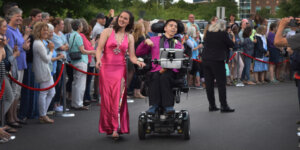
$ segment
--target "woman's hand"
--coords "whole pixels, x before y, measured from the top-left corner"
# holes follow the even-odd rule
[[[101,60],[97,60],[95,68],[96,67],[98,69],[100,69],[102,64]]]
[[[22,46],[24,50],[29,50],[30,48],[30,39],[28,38],[23,44],[23,46]]]
[[[145,42],[145,44],[151,47],[153,47],[154,44],[153,43],[150,39],[146,39]]]
[[[147,65],[143,62],[139,61],[137,61],[136,65],[138,65],[140,69],[141,68],[142,68],[146,66]]]
[[[20,52],[17,48],[17,47],[13,49],[13,55],[15,58],[19,56],[20,56]]]
[[[59,59],[63,59],[64,57],[64,55],[62,54],[58,54],[57,58]]]
[[[54,48],[54,43],[50,41],[49,40],[48,47],[51,52],[53,52]]]

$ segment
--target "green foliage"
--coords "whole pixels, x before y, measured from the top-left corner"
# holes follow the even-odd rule
[[[266,18],[270,18],[272,16],[270,12],[270,9],[268,9],[264,7],[265,8],[263,8],[259,11],[257,11],[257,15],[258,13],[261,17]]]
[[[278,17],[286,17],[290,16],[299,17],[300,15],[300,1],[298,0],[291,0],[289,1],[283,1],[279,4],[279,8],[281,8],[277,11]]]
[[[172,18],[177,19],[188,19],[188,14],[193,13],[197,19],[203,19],[208,20],[216,15],[216,7],[221,6],[226,7],[226,16],[232,13],[237,14],[237,4],[232,0],[217,0],[217,2],[208,3],[194,4],[187,3],[183,0],[179,0],[179,2],[173,4],[174,0],[150,0],[145,3],[140,0],[41,0],[14,0],[14,2],[17,2],[24,12],[24,17],[28,16],[31,9],[34,8],[38,8],[43,11],[48,12],[53,16],[67,17],[78,18],[83,17],[89,20],[95,17],[97,13],[102,12],[107,14],[110,9],[114,9],[116,15],[123,10],[127,10],[131,11],[134,15],[136,20],[142,17],[147,20],[158,19],[168,19]],[[4,0],[0,1],[0,7],[2,2],[5,3],[11,0]],[[160,4],[164,1],[164,6]]]

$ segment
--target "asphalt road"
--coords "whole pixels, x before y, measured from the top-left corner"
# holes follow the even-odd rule
[[[37,120],[29,120],[29,124],[20,129],[16,136],[15,140],[4,144],[0,144],[0,150],[118,150],[202,150],[294,150],[298,149],[298,138],[296,135],[297,127],[296,123],[299,119],[299,106],[296,88],[293,82],[287,82],[274,85],[270,84],[254,86],[238,87],[227,87],[228,101],[230,106],[236,109],[236,112],[225,114],[218,112],[208,112],[208,104],[205,92],[204,90],[191,90],[186,100],[186,94],[182,94],[182,102],[176,105],[176,109],[186,109],[190,112],[191,118],[191,140],[184,140],[182,136],[174,135],[151,135],[146,137],[146,140],[140,141],[137,134],[137,121],[139,113],[147,109],[149,104],[144,100],[136,99],[134,103],[129,103],[130,119],[130,134],[124,136],[118,141],[114,141],[109,137],[103,134],[98,134],[99,108],[95,103],[89,111],[74,111],[76,115],[74,118],[68,118],[54,117],[55,123],[52,125],[39,124]]]

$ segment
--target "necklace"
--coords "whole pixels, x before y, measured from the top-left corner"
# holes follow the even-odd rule
[[[120,46],[123,42],[125,36],[125,32],[123,36],[123,37],[120,43],[119,44],[116,37],[116,33],[115,35],[115,39],[117,44],[117,47],[113,50],[116,55],[118,55],[121,51],[119,47],[120,47]]]

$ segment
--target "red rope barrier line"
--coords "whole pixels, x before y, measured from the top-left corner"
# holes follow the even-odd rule
[[[100,75],[96,73],[92,73],[81,70],[77,68],[73,65],[69,63],[68,65],[74,69],[85,74],[97,76]]]
[[[62,75],[64,67],[64,65],[63,63],[58,77],[54,84],[49,87],[41,89],[40,88],[36,88],[30,87],[19,82],[10,75],[8,75],[9,78],[19,85],[25,88],[36,91],[45,91],[50,89],[56,86],[58,83]]]
[[[4,91],[5,87],[5,80],[3,78],[3,82],[1,87],[0,96],[0,100],[2,100],[2,96],[3,96],[5,89]]]
[[[276,64],[272,62],[268,62],[266,61],[260,60],[247,54],[243,52],[240,54],[244,54],[243,55],[255,60],[258,61],[269,64]],[[284,63],[289,62],[289,60],[285,60],[285,61],[277,63],[278,64],[280,64]]]

